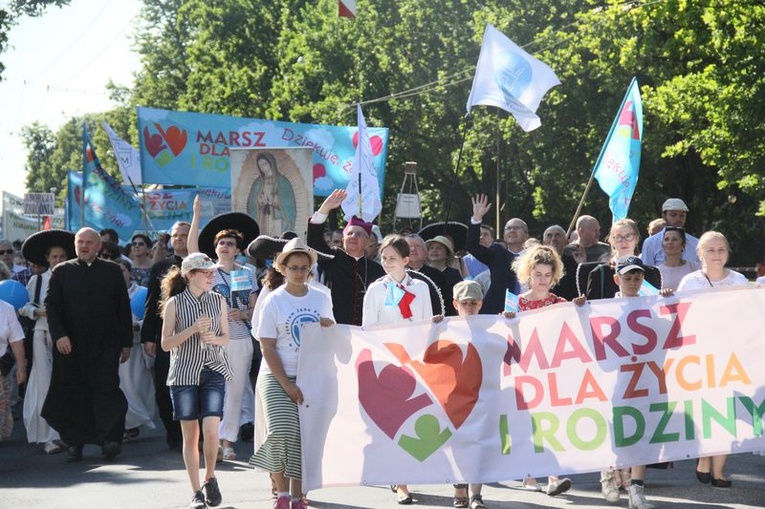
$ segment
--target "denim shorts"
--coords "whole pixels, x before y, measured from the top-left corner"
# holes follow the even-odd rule
[[[225,386],[225,379],[223,375],[206,368],[201,372],[199,385],[192,385],[170,386],[170,394],[173,406],[173,417],[175,421],[194,420],[210,416],[222,417],[224,404]]]

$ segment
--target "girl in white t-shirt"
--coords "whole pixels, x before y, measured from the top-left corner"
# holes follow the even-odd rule
[[[323,328],[334,324],[331,300],[323,293],[308,285],[309,275],[317,260],[317,253],[306,246],[302,239],[296,238],[288,242],[274,263],[274,267],[285,276],[285,284],[277,288],[264,299],[260,313],[257,332],[264,360],[261,366],[256,389],[259,399],[264,403],[255,410],[264,413],[268,432],[265,440],[249,461],[253,466],[270,472],[277,489],[277,498],[274,509],[306,509],[301,496],[301,439],[297,406],[303,403],[303,395],[296,383],[297,368],[303,324],[319,322]]]

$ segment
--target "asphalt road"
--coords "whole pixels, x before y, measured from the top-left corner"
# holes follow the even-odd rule
[[[144,429],[138,439],[124,445],[123,452],[114,462],[108,463],[100,459],[100,448],[91,445],[85,448],[83,462],[66,464],[64,454],[46,456],[40,446],[26,444],[22,421],[17,421],[12,440],[0,443],[0,509],[5,508],[181,508],[187,506],[191,495],[181,455],[166,448],[162,431]],[[731,489],[714,488],[698,483],[693,473],[695,463],[690,461],[677,462],[672,470],[648,470],[646,490],[649,500],[659,508],[685,509],[765,507],[765,456],[742,454],[730,458],[727,471],[734,483]],[[608,504],[602,500],[597,473],[573,476],[573,489],[558,497],[524,491],[519,482],[511,481],[485,486],[482,493],[488,509],[509,508],[530,509],[549,507],[565,507],[577,509],[627,507],[626,493],[618,504]],[[268,475],[254,472],[245,462],[252,451],[252,442],[238,442],[236,450],[240,460],[225,462],[219,466],[217,475],[223,496],[222,508],[246,508],[269,509],[272,505]],[[377,508],[398,508],[394,496],[387,487],[349,487],[317,490],[309,494],[310,507],[325,509]],[[413,507],[452,507],[453,489],[448,485],[411,486],[416,503]]]

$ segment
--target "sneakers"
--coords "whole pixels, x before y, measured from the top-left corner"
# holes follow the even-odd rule
[[[307,507],[305,503],[301,498],[300,500],[292,501],[290,505],[290,509],[307,509]]]
[[[486,509],[486,507],[483,503],[481,495],[473,495],[470,502],[470,509]]]
[[[656,507],[649,503],[646,499],[644,493],[644,486],[633,484],[629,486],[628,490],[629,501],[628,505],[629,509],[653,509]]]
[[[523,489],[528,491],[541,492],[541,487],[537,482],[536,478],[530,477],[525,477],[523,480]]]
[[[615,503],[619,501],[620,497],[619,489],[620,485],[620,480],[616,478],[617,472],[613,469],[609,469],[601,472],[601,492],[605,500],[610,503]]]
[[[206,507],[204,496],[201,490],[196,492],[195,492],[189,505],[189,509],[205,509]]]
[[[207,479],[202,486],[202,490],[204,490],[205,496],[205,501],[208,506],[214,507],[219,505],[222,500],[222,496],[218,485],[217,480],[214,476],[213,478]]]
[[[65,447],[62,443],[55,441],[49,441],[44,444],[44,452],[50,455],[59,453],[64,451]]]
[[[291,504],[290,502],[291,500],[289,496],[281,496],[283,497],[278,497],[274,503],[273,508],[274,509],[291,509]]]
[[[569,490],[572,485],[572,481],[568,478],[564,478],[562,479],[556,479],[555,481],[548,483],[547,487],[546,492],[548,496],[556,496],[565,492]]]

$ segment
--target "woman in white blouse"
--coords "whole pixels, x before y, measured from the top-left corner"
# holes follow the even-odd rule
[[[741,274],[725,267],[730,255],[730,246],[724,235],[715,231],[708,231],[700,237],[697,248],[697,253],[702,265],[701,269],[684,276],[678,287],[677,291],[722,287],[748,286],[748,280]],[[697,479],[704,484],[710,483],[716,487],[729,488],[732,482],[724,476],[724,469],[728,455],[724,454],[710,457],[699,458],[696,470]]]

